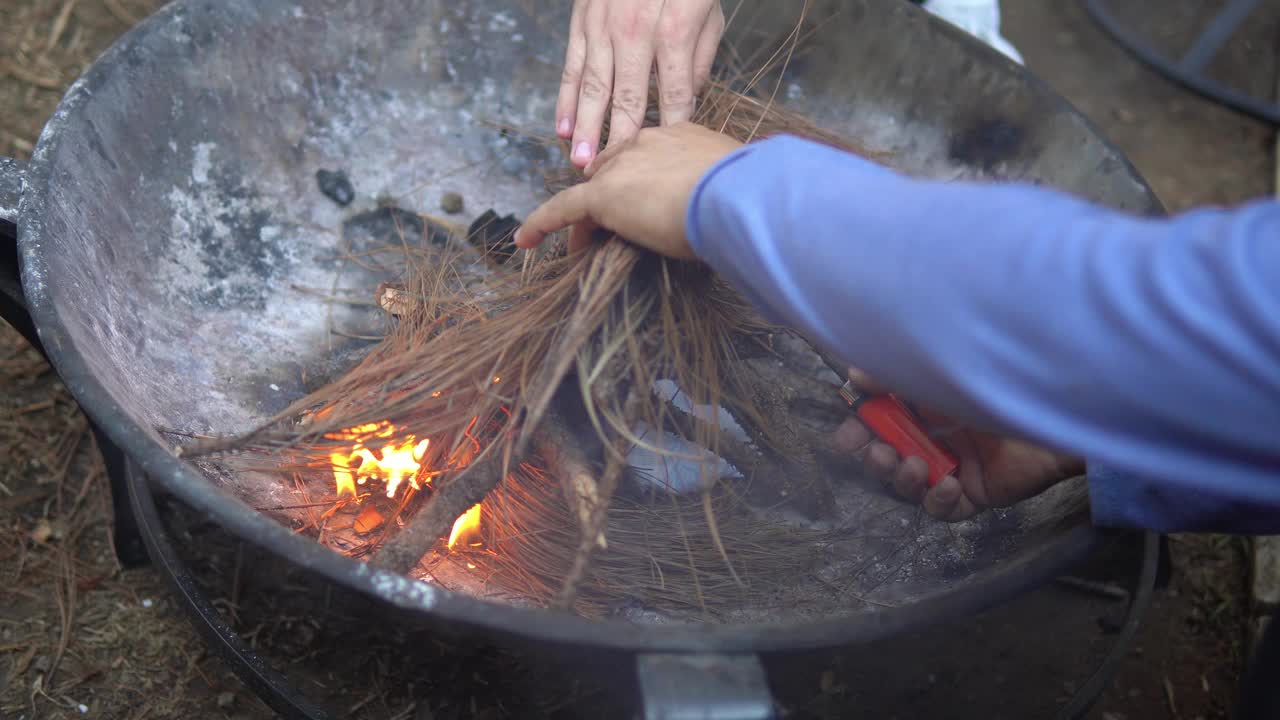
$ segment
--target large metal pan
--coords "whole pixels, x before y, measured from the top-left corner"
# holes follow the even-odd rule
[[[357,184],[359,208],[388,193],[410,207],[433,207],[444,176],[475,207],[525,213],[540,199],[540,166],[553,160],[541,146],[514,142],[487,120],[540,131],[550,126],[570,2],[499,0],[180,0],[142,23],[97,61],[68,93],[41,136],[30,164],[0,164],[0,225],[16,230],[21,289],[9,256],[3,282],[6,316],[21,326],[24,306],[54,367],[95,423],[143,469],[153,484],[197,508],[248,542],[378,600],[439,620],[504,636],[623,652],[765,652],[851,644],[974,611],[1034,585],[1079,558],[1096,538],[1078,483],[973,527],[979,553],[960,566],[919,575],[895,604],[813,621],[744,626],[646,627],[496,605],[382,572],[290,532],[239,500],[233,478],[216,478],[177,458],[157,428],[223,431],[241,429],[303,393],[302,371],[332,374],[349,356],[328,345],[329,307],[289,288],[331,281],[337,229],[348,212],[315,191],[315,170],[342,166]],[[1073,108],[1032,75],[957,30],[900,0],[818,2],[812,14],[824,21],[783,77],[779,100],[893,155],[899,168],[928,176],[1015,179],[1055,186],[1108,205],[1142,213],[1160,212],[1156,198],[1131,165]],[[746,0],[730,29],[728,41],[745,50],[776,41],[794,24],[801,3]]]

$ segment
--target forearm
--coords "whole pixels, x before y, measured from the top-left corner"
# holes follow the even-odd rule
[[[732,157],[707,176],[690,206],[689,233],[696,252],[767,313],[809,335],[814,341],[910,397],[966,422],[1029,438],[1113,468],[1188,488],[1211,486],[1222,497],[1280,507],[1280,276],[1280,209],[1273,203],[1232,211],[1204,211],[1172,220],[1133,219],[1042,188],[917,181],[835,151],[786,137],[761,143]]]

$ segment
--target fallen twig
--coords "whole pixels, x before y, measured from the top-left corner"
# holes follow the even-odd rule
[[[549,413],[543,426],[535,439],[535,445],[542,457],[560,479],[563,491],[584,536],[589,530],[593,514],[600,501],[600,493],[591,464],[559,414],[554,412]],[[595,539],[596,545],[601,549],[607,548],[606,534],[601,530],[596,532]]]
[[[18,508],[35,501],[43,499],[52,493],[55,488],[46,485],[32,489],[5,499],[0,500],[0,511]]]
[[[64,84],[60,78],[43,76],[39,75],[8,59],[0,59],[0,70],[6,71],[16,79],[43,89],[56,91],[62,89]]]
[[[46,50],[51,50],[57,45],[65,30],[76,5],[79,0],[66,0],[56,18],[51,28],[49,37],[46,43]]]
[[[135,16],[123,7],[118,0],[103,0],[103,3],[107,10],[118,20],[127,26],[131,27],[139,23],[141,19]]]
[[[1175,700],[1174,688],[1169,678],[1166,674],[1163,678],[1163,685],[1171,716],[1176,719],[1180,717]]]
[[[15,416],[19,416],[52,408],[56,405],[53,399],[46,400],[30,404],[12,411],[11,415]]]
[[[46,684],[51,683],[70,641],[73,625],[76,601],[76,585],[74,565],[67,547],[67,542],[59,546],[59,556],[62,567],[62,573],[60,579],[65,592],[65,598],[62,591],[54,594],[57,601],[61,623],[59,640],[45,680]]]
[[[598,539],[603,537],[608,521],[608,510],[623,471],[625,464],[614,455],[610,455],[605,472],[601,478],[596,501],[592,510],[589,523],[582,529],[578,550],[562,585],[560,593],[556,601],[556,607],[563,609],[571,608],[576,598],[595,552],[600,546]]]
[[[624,437],[614,441],[614,452],[608,453],[607,464],[596,491],[594,501],[590,508],[589,522],[585,524],[580,535],[579,546],[562,586],[555,605],[561,609],[572,608],[596,550],[604,546],[603,539],[608,525],[610,505],[626,465],[626,448],[630,442]],[[634,422],[639,411],[640,398],[642,391],[633,387],[627,389],[622,414],[629,424]]]

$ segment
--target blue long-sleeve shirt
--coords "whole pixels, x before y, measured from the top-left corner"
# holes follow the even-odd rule
[[[831,352],[903,394],[976,426],[1016,435],[1088,459],[1093,519],[1099,525],[1139,527],[1165,531],[1280,532],[1280,202],[1258,201],[1231,209],[1203,209],[1170,218],[1142,218],[1116,212],[1053,190],[1027,185],[932,181],[912,178],[849,154],[789,136],[744,146],[704,176],[690,205],[686,230],[695,252],[769,317],[799,330]]]

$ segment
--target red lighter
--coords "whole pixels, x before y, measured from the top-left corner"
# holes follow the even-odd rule
[[[956,473],[959,463],[953,454],[930,438],[915,414],[893,395],[889,394],[872,395],[864,392],[849,380],[840,389],[841,396],[847,401],[864,424],[884,442],[894,448],[901,458],[913,456],[921,457],[928,465],[928,485],[933,488],[945,477]]]

